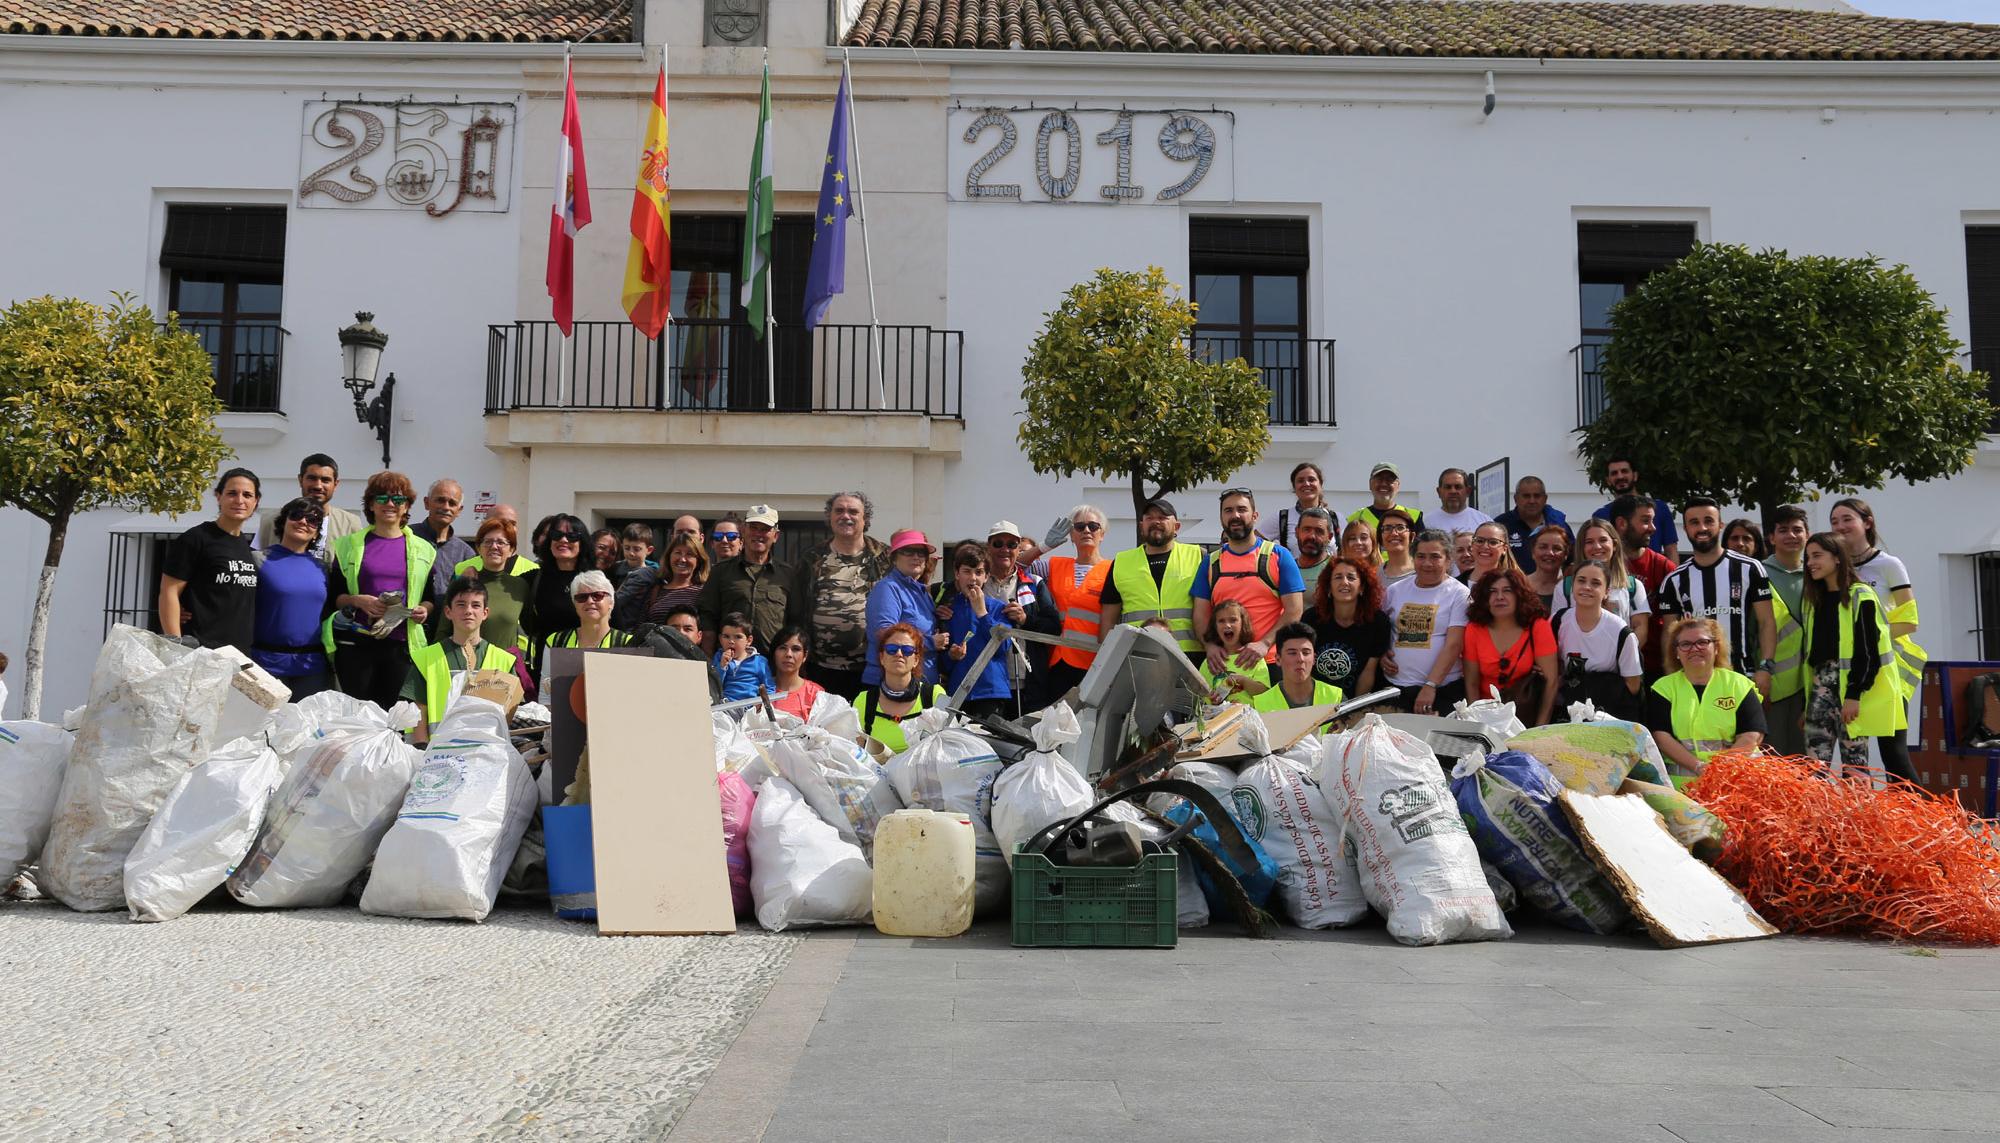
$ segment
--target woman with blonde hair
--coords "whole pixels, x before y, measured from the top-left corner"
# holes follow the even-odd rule
[[[1747,676],[1728,668],[1731,647],[1720,625],[1710,617],[1681,618],[1669,628],[1663,658],[1669,674],[1655,682],[1649,695],[1646,721],[1679,786],[1699,775],[1714,756],[1723,752],[1756,750],[1767,732],[1766,716],[1753,681]]]

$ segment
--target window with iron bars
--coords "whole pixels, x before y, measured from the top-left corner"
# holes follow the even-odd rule
[[[169,532],[115,532],[110,535],[104,608],[103,633],[107,636],[114,625],[121,623],[156,632],[161,630],[157,612],[157,600],[160,576],[167,548],[178,533]]]

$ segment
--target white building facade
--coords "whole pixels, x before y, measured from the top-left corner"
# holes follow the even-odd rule
[[[750,43],[718,37],[715,7],[658,0],[575,55],[596,219],[578,240],[578,336],[558,371],[542,279],[561,69],[558,44],[172,43],[49,35],[0,36],[0,93],[23,161],[0,170],[0,201],[40,220],[0,266],[0,298],[131,292],[161,311],[209,299],[210,277],[236,283],[217,311],[233,323],[227,439],[265,481],[267,511],[291,496],[298,458],[322,450],[341,459],[347,507],[382,457],[340,383],[336,331],[364,310],[391,336],[382,371],[398,374],[390,465],[418,482],[454,476],[473,502],[506,500],[526,519],[566,510],[599,525],[776,504],[795,540],[809,538],[827,492],[858,486],[877,502],[876,534],[910,523],[950,539],[1005,516],[1035,530],[1080,500],[1107,508],[1117,547],[1131,534],[1124,484],[1036,476],[1017,454],[1021,362],[1047,311],[1098,268],[1160,266],[1203,300],[1203,339],[1268,367],[1274,443],[1230,481],[1264,489],[1267,511],[1290,503],[1285,474],[1304,459],[1322,464],[1334,504],[1358,509],[1375,460],[1402,466],[1406,501],[1426,508],[1442,466],[1539,475],[1572,518],[1604,502],[1580,470],[1572,432],[1590,411],[1594,305],[1694,239],[1907,262],[1970,348],[2000,347],[2000,329],[1974,329],[1982,245],[2000,217],[2000,155],[1985,145],[2000,116],[2000,28],[1985,31],[1986,59],[1936,60],[1522,58],[1508,55],[1042,50],[924,33],[924,5],[871,2],[836,18],[851,43],[879,339],[872,329],[860,232],[849,232],[847,290],[818,334],[796,329],[805,246],[781,233],[776,377],[741,327],[734,268],[763,40],[774,78],[780,215],[797,227],[813,210],[839,58],[822,6],[769,4]],[[1952,480],[1870,492],[1888,547],[1910,566],[1933,658],[1980,656],[1979,553],[2000,520],[2000,445]],[[157,567],[143,562],[149,544],[196,521],[94,513],[73,527],[58,589],[45,710],[78,703],[105,623],[148,620]],[[634,337],[619,307],[632,167],[662,45],[669,42],[677,326],[661,348]],[[0,649],[24,644],[44,530],[13,511],[0,513]],[[270,244],[208,252],[189,244],[229,206],[228,233],[266,235],[280,216],[279,293],[268,291]],[[1214,540],[1213,490],[1178,495],[1188,537]],[[172,129],[120,133],[115,177],[106,174],[102,127],[137,115]],[[1860,33],[1815,23],[1813,35],[1881,37],[1884,21],[1802,12],[1797,20],[1864,20]]]

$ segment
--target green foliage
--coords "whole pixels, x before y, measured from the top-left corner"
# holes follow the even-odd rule
[[[1781,251],[1703,244],[1674,266],[1655,273],[1613,310],[1613,333],[1601,359],[1608,411],[1582,433],[1580,448],[1593,478],[1602,482],[1609,459],[1633,459],[1651,492],[1674,500],[1693,493],[1765,506],[1800,499],[1808,487],[1835,493],[1879,487],[1892,476],[1914,483],[1950,475],[1967,467],[1993,416],[1985,376],[1962,368],[1942,311],[1904,266],[1885,267],[1877,258],[1793,257]]]
[[[76,512],[111,507],[152,513],[196,510],[211,478],[229,452],[212,420],[222,408],[215,395],[209,356],[192,333],[159,329],[150,310],[121,295],[110,307],[47,296],[16,303],[0,314],[0,503],[16,506],[54,525]]]
[[[1258,371],[1240,359],[1211,365],[1189,357],[1188,342],[1195,320],[1195,307],[1177,294],[1158,266],[1141,273],[1100,269],[1092,280],[1071,288],[1036,340],[1023,367],[1026,413],[1016,436],[1034,470],[1067,477],[1086,472],[1107,481],[1130,479],[1136,512],[1145,501],[1227,476],[1242,466],[1255,463],[1268,445],[1267,394]]]

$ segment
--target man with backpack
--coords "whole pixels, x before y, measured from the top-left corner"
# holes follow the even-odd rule
[[[1192,588],[1194,630],[1205,646],[1208,663],[1218,674],[1226,670],[1225,651],[1211,629],[1212,609],[1229,599],[1240,602],[1249,614],[1251,638],[1235,655],[1239,666],[1249,666],[1260,660],[1275,662],[1274,632],[1302,616],[1305,596],[1303,577],[1291,552],[1257,536],[1255,528],[1258,516],[1252,491],[1239,487],[1225,490],[1220,500],[1224,544],[1201,563]]]

